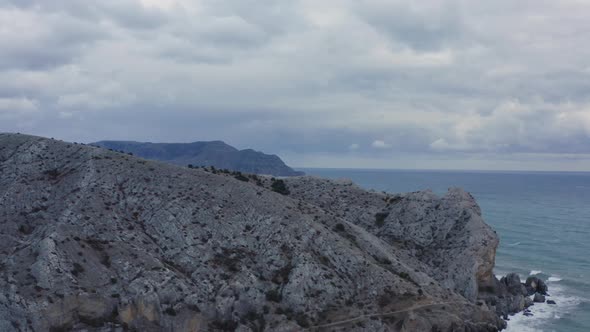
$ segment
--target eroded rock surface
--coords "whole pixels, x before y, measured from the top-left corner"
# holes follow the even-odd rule
[[[491,302],[477,302],[482,284],[491,283],[497,236],[483,221],[478,207],[470,194],[454,188],[441,198],[428,191],[396,195],[368,192],[350,183],[303,177],[280,180],[264,177],[229,174],[176,167],[98,148],[24,135],[0,134],[0,329],[28,331],[68,330],[213,331],[385,330],[495,331],[505,326]]]

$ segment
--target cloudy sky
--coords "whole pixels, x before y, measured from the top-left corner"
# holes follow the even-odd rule
[[[483,1],[308,0],[0,0],[0,131],[21,132],[81,142],[109,139],[180,142],[220,139],[243,149],[248,147],[281,155],[290,165],[326,167],[590,170],[590,1],[505,0]]]

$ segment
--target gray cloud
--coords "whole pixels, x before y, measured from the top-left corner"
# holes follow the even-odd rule
[[[417,4],[410,2],[405,3],[377,0],[379,1],[367,1],[359,2],[356,8],[366,22],[389,37],[394,44],[398,43],[421,51],[436,50],[458,44],[469,32],[468,28],[463,25],[460,8],[457,4],[447,3],[434,5],[430,4]]]
[[[563,155],[563,168],[579,168],[590,153],[590,52],[582,32],[590,29],[586,16],[590,5],[573,1],[497,1],[490,3],[447,1],[419,4],[397,1],[371,0],[326,1],[138,0],[108,0],[92,3],[73,0],[0,0],[0,130],[28,132],[78,141],[90,141],[109,138],[160,141],[188,141],[200,139],[222,139],[240,147],[251,147],[284,155],[295,165],[342,166],[343,162],[364,167],[403,164],[399,157],[415,158],[419,167],[458,165],[487,158],[498,167],[542,164],[542,155],[547,155],[547,168],[556,168],[558,155]]]
[[[60,66],[74,61],[76,57],[82,55],[86,48],[94,42],[107,36],[103,30],[94,24],[73,17],[54,14],[44,14],[37,11],[29,12],[13,9],[0,11],[0,22],[10,22],[9,29],[0,29],[0,47],[2,51],[0,55],[0,68],[7,69],[19,69],[42,70]]]

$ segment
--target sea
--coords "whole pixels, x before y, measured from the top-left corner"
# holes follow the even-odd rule
[[[329,169],[299,169],[310,175],[338,179],[346,178],[367,189],[392,193],[407,192],[429,189],[442,196],[450,187],[461,187],[474,195],[482,210],[484,220],[496,230],[501,239],[496,258],[495,274],[499,277],[511,272],[518,273],[523,281],[529,276],[533,275],[547,281],[550,297],[557,305],[536,304],[530,308],[534,316],[528,317],[520,313],[509,318],[507,331],[518,332],[539,331],[590,332],[590,173],[582,172],[458,171]]]

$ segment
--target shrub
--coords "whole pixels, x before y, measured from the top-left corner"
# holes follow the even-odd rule
[[[287,187],[285,183],[282,179],[278,179],[278,180],[273,178],[271,186],[272,190],[283,195],[287,195],[291,193],[290,192]]]
[[[176,312],[174,308],[173,307],[169,307],[164,310],[165,315],[166,314],[172,316],[176,316],[177,313]]]
[[[278,284],[288,283],[290,274],[293,269],[293,267],[291,263],[290,263],[285,266],[277,271],[276,271],[271,280],[275,283]]]
[[[75,276],[79,276],[77,275],[83,272],[84,272],[84,268],[78,263],[74,263],[73,266],[73,270],[72,268],[71,273]]]
[[[389,214],[388,212],[380,212],[376,214],[375,215],[375,223],[378,227],[382,227],[384,225],[385,221]]]
[[[210,323],[210,328],[223,331],[235,331],[239,325],[237,321],[231,320],[216,320]]]
[[[277,290],[275,289],[271,289],[273,290],[269,290],[266,294],[266,299],[269,301],[276,302],[278,303],[282,301],[282,297],[281,293]]]
[[[249,179],[240,173],[239,173],[233,177],[236,178],[238,180],[245,182],[249,182]]]
[[[242,317],[241,322],[244,324],[248,325],[253,331],[257,332],[261,332],[265,330],[266,323],[263,315],[254,311],[249,311],[247,314]]]
[[[18,229],[22,234],[29,235],[34,231],[34,227],[31,227],[33,226],[26,224],[22,224],[24,225],[20,225]]]
[[[339,223],[334,226],[334,230],[338,232],[344,232],[345,230],[345,226],[341,223]]]
[[[392,303],[392,297],[391,299],[392,294],[384,293],[379,296],[377,300],[378,305],[382,308]]]
[[[410,282],[414,282],[413,280],[408,273],[404,272],[400,272],[399,275],[402,278]]]
[[[51,169],[43,172],[43,174],[47,175],[49,179],[56,179],[61,173],[56,169]]]
[[[299,313],[295,315],[295,320],[298,325],[304,328],[306,328],[310,327],[309,321],[307,316],[303,313]]]

